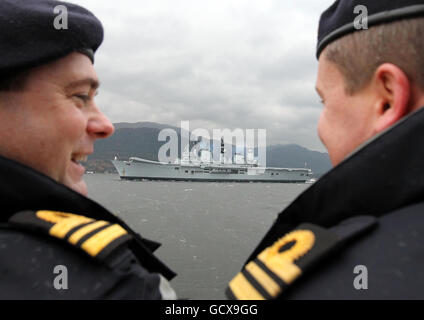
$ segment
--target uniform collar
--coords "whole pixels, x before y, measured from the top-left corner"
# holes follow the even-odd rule
[[[19,211],[28,210],[36,210],[43,209],[47,210],[69,212],[82,214],[98,220],[106,220],[112,222],[121,222],[118,218],[100,205],[60,183],[41,173],[33,169],[15,161],[0,156],[0,190],[1,210],[0,221],[7,221],[11,215]]]
[[[137,257],[143,262],[143,266],[152,272],[159,272],[169,279],[174,277],[175,273],[169,269],[160,261],[156,257],[152,255],[152,251],[156,250],[161,244],[143,238],[135,232],[120,219],[97,203],[35,170],[17,162],[0,156],[0,202],[1,206],[0,211],[0,223],[6,223],[12,215],[18,212],[26,210],[45,210],[58,211],[83,215],[98,220],[103,220],[121,225],[125,229],[134,237],[135,242],[132,242],[132,247]]]
[[[424,150],[422,146],[424,134],[424,107],[417,111],[388,130],[374,138],[358,149],[339,165],[329,172],[303,193],[283,211],[279,215],[276,221],[254,252],[251,257],[255,256],[266,247],[270,245],[280,237],[301,223],[307,222],[326,227],[333,226],[341,221],[357,215],[368,215],[378,217],[397,209],[424,200]]]

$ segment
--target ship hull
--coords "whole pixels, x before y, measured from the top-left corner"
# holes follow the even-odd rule
[[[287,183],[303,183],[309,180],[310,170],[303,168],[268,168],[264,169],[248,167],[243,167],[231,165],[225,166],[203,165],[205,164],[192,165],[168,164],[137,158],[137,160],[128,161],[114,160],[112,161],[122,180],[161,180],[184,181],[215,182],[223,181],[226,182],[264,182]]]

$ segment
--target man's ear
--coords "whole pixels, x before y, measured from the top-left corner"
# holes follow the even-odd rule
[[[402,118],[409,112],[409,108],[411,95],[411,83],[404,71],[395,65],[390,63],[386,63],[379,66],[374,75],[374,84],[376,85],[378,97],[376,104],[377,119],[375,123],[375,131],[378,133],[390,127]]]

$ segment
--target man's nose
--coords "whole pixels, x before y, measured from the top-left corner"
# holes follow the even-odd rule
[[[96,112],[89,120],[87,125],[87,129],[88,133],[96,138],[94,139],[101,139],[106,138],[110,136],[114,133],[114,129],[115,130],[113,125],[107,117],[96,107]]]

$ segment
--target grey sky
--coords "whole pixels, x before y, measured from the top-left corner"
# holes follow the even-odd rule
[[[179,126],[181,120],[190,120],[192,127],[217,128],[266,128],[268,136],[268,144],[285,143],[297,143],[314,150],[325,151],[316,134],[317,123],[322,106],[314,90],[317,65],[315,58],[316,35],[320,13],[330,5],[333,0],[167,0],[73,0],[89,9],[101,20],[105,28],[105,40],[96,57],[96,68],[102,83],[97,101],[103,111],[114,122],[151,121]]]

